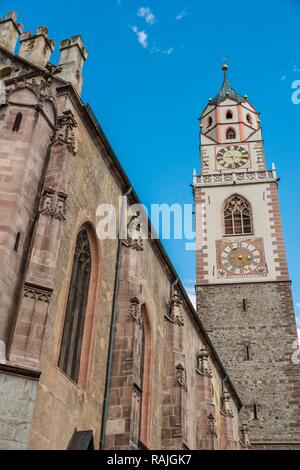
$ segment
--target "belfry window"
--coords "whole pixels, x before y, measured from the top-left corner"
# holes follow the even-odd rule
[[[226,133],[226,138],[227,140],[231,140],[236,138],[236,134],[234,129],[233,128],[229,128]]]
[[[252,220],[251,209],[249,203],[245,199],[237,195],[233,195],[225,204],[224,213],[225,235],[238,235],[249,234],[253,233],[253,225]]]
[[[246,118],[248,122],[248,123],[252,124],[252,118],[250,114],[248,113],[246,116]]]
[[[74,258],[67,306],[59,362],[59,366],[74,382],[78,383],[82,344],[85,319],[87,306],[89,285],[91,274],[91,252],[87,229],[83,227],[77,237],[75,252]]]
[[[233,115],[231,111],[229,109],[226,114],[226,119],[229,120],[233,118]]]
[[[15,119],[14,124],[12,130],[14,132],[18,132],[20,129],[21,123],[23,118],[22,113],[18,113]]]
[[[213,120],[212,122],[212,117],[210,116],[207,121],[207,128],[209,128],[212,124]]]

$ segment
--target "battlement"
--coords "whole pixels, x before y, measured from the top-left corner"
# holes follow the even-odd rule
[[[7,13],[6,17],[4,19],[0,17],[0,45],[9,50],[10,52],[14,52],[18,39],[23,29],[23,25],[16,22],[17,17],[16,13],[12,11]]]
[[[0,17],[0,46],[15,54],[18,40],[20,39],[20,47],[17,54],[22,58],[36,66],[45,69],[50,60],[55,47],[54,39],[48,39],[48,28],[45,26],[39,26],[34,35],[31,31],[23,32],[23,25],[17,22],[17,16],[15,12],[9,12],[4,19]],[[71,83],[80,96],[83,80],[82,73],[83,65],[88,55],[87,48],[83,45],[83,41],[81,35],[76,35],[61,41],[59,64],[60,68],[57,75],[64,80]]]

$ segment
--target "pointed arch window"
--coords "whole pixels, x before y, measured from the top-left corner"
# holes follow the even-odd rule
[[[23,117],[22,113],[18,113],[15,119],[14,124],[12,130],[14,132],[18,132],[20,129],[21,124]]]
[[[227,235],[238,235],[249,234],[253,233],[253,226],[251,210],[250,204],[245,199],[238,195],[234,195],[226,202],[224,211],[225,233]]]
[[[246,116],[247,122],[250,124],[252,124],[252,118],[250,114],[248,113]]]
[[[233,128],[229,128],[226,133],[226,138],[227,140],[231,140],[236,138],[236,133],[234,129]]]
[[[151,399],[151,380],[152,370],[151,363],[152,365],[151,354],[151,333],[148,312],[145,304],[142,304],[141,308],[142,328],[141,333],[140,368],[140,381],[141,393],[140,412],[139,435],[139,448],[147,448],[148,440],[148,429],[150,417]]]
[[[84,326],[86,314],[89,288],[91,273],[91,251],[87,228],[82,228],[77,237],[68,299],[59,362],[59,366],[74,382],[78,383]]]
[[[233,118],[233,116],[232,111],[228,110],[226,114],[226,119],[229,120]]]
[[[211,116],[209,116],[207,122],[207,128],[209,128],[212,124],[213,121]]]

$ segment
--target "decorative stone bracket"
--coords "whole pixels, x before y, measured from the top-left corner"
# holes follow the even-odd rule
[[[141,235],[141,225],[139,221],[138,220],[140,216],[140,212],[137,212],[137,214],[131,217],[127,225],[127,239],[123,241],[124,245],[137,251],[143,251],[143,239]]]
[[[218,437],[217,431],[216,422],[215,418],[211,412],[208,416],[209,426],[209,434],[210,434],[216,438]]]
[[[67,194],[62,192],[58,192],[50,188],[45,188],[43,191],[40,203],[39,212],[44,215],[53,217],[59,220],[65,220],[66,210],[66,204]]]
[[[144,320],[140,300],[136,297],[132,297],[129,302],[130,302],[129,311],[129,320],[135,322],[136,322],[141,325],[142,325]]]
[[[246,421],[244,421],[242,427],[240,428],[241,438],[240,442],[243,448],[250,449],[251,449],[251,445],[249,437],[249,429],[248,425]]]
[[[175,386],[182,388],[183,390],[187,391],[186,372],[184,366],[180,363],[176,365],[175,380]]]
[[[181,309],[183,301],[181,296],[178,291],[179,290],[175,290],[170,300],[169,305],[168,312],[165,316],[171,323],[176,324],[180,326],[184,326],[184,320],[183,318]]]
[[[222,396],[222,400],[223,408],[221,412],[222,412],[223,416],[230,418],[234,418],[232,417],[234,416],[232,411],[230,408],[230,400],[231,400],[229,392],[225,389],[223,392]]]
[[[196,370],[197,373],[203,376],[205,376],[209,378],[212,378],[212,371],[209,366],[209,358],[210,356],[206,349],[205,347],[201,348],[199,353],[197,356],[198,363],[198,367]]]
[[[63,115],[58,117],[58,127],[55,134],[53,139],[53,143],[60,143],[66,145],[68,150],[76,156],[77,151],[74,130],[77,126],[77,124],[75,120],[74,115],[71,110],[63,111]]]

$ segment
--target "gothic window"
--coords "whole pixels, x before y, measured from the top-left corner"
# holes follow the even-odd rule
[[[14,247],[14,250],[17,254],[19,247],[21,235],[21,232],[18,232],[16,236]]]
[[[224,214],[225,230],[225,235],[238,235],[249,234],[253,233],[252,215],[250,205],[245,199],[237,195],[233,195],[225,204]]]
[[[246,116],[246,118],[248,122],[248,123],[252,124],[252,118],[250,114],[248,113]]]
[[[228,120],[233,118],[233,115],[231,111],[229,109],[226,114],[226,119]]]
[[[227,140],[231,140],[236,138],[236,134],[234,129],[233,128],[229,128],[226,133],[226,138]]]
[[[210,127],[211,126],[213,121],[212,122],[212,117],[209,117],[207,121],[207,127]]]
[[[143,446],[146,447],[148,443],[148,428],[150,416],[151,396],[150,397],[151,371],[151,334],[148,313],[144,303],[141,308],[141,312],[143,320],[142,335],[142,340],[141,355],[140,368],[141,398],[140,428],[139,431],[139,446]]]
[[[77,237],[74,259],[65,320],[59,363],[59,367],[75,382],[78,383],[84,326],[87,306],[89,285],[91,274],[91,252],[87,228],[82,228]]]
[[[22,117],[22,113],[18,113],[15,119],[14,124],[12,130],[14,132],[18,132],[20,128],[23,116]]]

